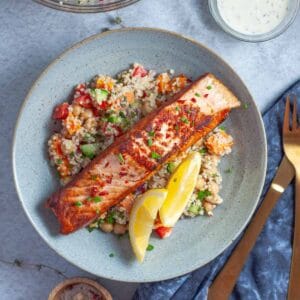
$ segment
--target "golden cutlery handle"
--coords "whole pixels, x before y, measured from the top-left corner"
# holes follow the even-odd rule
[[[288,292],[288,300],[295,300],[300,299],[300,169],[296,170],[295,191],[295,206],[294,227],[293,248],[291,264],[290,277]]]
[[[294,170],[293,168],[285,156],[284,156],[279,167],[276,175],[261,205],[255,214],[251,222],[248,226],[242,238],[239,242],[225,265],[213,282],[208,291],[208,300],[227,300],[232,292],[238,277],[250,252],[254,245],[260,232],[261,232],[266,221],[277,201],[294,176]]]

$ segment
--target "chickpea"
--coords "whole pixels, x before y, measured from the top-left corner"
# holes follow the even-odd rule
[[[205,201],[203,204],[203,206],[205,210],[208,215],[212,215],[212,213],[213,209],[217,206],[215,205]]]
[[[88,109],[84,109],[81,114],[81,118],[84,120],[87,120],[93,117],[93,113],[92,110]]]
[[[210,182],[209,187],[209,189],[213,195],[217,195],[219,191],[219,186],[218,184],[214,182]]]
[[[203,190],[205,186],[205,181],[201,175],[198,175],[196,184],[196,188],[199,190]]]
[[[112,232],[114,228],[113,224],[111,224],[106,222],[101,224],[100,225],[101,230],[107,233]]]
[[[121,224],[115,223],[114,226],[113,230],[115,234],[121,235],[126,233],[127,229],[126,225],[125,224]]]
[[[74,116],[79,116],[80,114],[82,109],[81,106],[80,106],[77,104],[73,104],[72,107],[72,112]]]

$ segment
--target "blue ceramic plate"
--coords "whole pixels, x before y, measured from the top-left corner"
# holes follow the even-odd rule
[[[59,254],[70,262],[87,271],[99,276],[122,281],[141,282],[163,280],[184,274],[204,265],[223,251],[238,236],[249,220],[257,204],[264,180],[266,167],[266,144],[264,130],[261,118],[256,106],[243,82],[233,70],[219,57],[204,46],[194,41],[173,33],[161,30],[141,28],[130,28],[107,32],[93,36],[77,44],[65,52],[49,65],[32,87],[22,107],[15,131],[13,150],[13,165],[16,188],[25,211],[32,224],[45,241]],[[155,247],[153,251],[147,253],[144,263],[140,264],[135,260],[128,239],[116,237],[99,231],[91,233],[84,229],[68,236],[58,235],[58,222],[51,212],[44,208],[45,199],[58,187],[58,179],[48,162],[47,151],[47,140],[51,133],[51,116],[54,106],[67,98],[75,84],[87,80],[99,73],[113,75],[127,68],[134,62],[139,62],[147,67],[161,72],[172,68],[178,73],[183,73],[194,79],[205,72],[212,72],[227,84],[243,102],[249,104],[249,109],[234,109],[225,124],[235,139],[234,151],[221,163],[221,170],[232,168],[232,173],[225,174],[221,194],[225,202],[215,210],[214,217],[201,217],[179,221],[170,239],[160,240],[153,236],[150,241]],[[108,257],[110,253],[116,254],[113,258]]]

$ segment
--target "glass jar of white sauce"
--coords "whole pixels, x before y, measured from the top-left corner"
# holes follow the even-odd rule
[[[223,30],[239,39],[252,42],[265,41],[277,36],[288,28],[295,18],[299,7],[300,0],[209,0],[209,5],[211,13],[216,21],[222,28]]]

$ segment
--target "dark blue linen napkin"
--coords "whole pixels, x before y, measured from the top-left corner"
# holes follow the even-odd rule
[[[291,254],[291,250],[293,226],[293,207],[294,191],[292,183],[284,193],[273,210],[248,259],[234,289],[231,299],[241,299],[246,300],[263,299],[286,299],[288,285]],[[149,300],[184,299],[206,299],[207,291],[211,282],[225,263],[237,242],[237,240],[218,257],[203,267],[189,274],[173,279],[160,282],[141,284],[137,290],[133,298],[135,300],[145,299]],[[267,136],[268,148],[268,165],[266,178],[261,199],[262,200],[275,174],[283,154],[281,135],[282,122],[285,105],[285,96],[292,93],[297,95],[300,99],[300,80],[284,93],[276,103],[264,113],[263,118]]]

